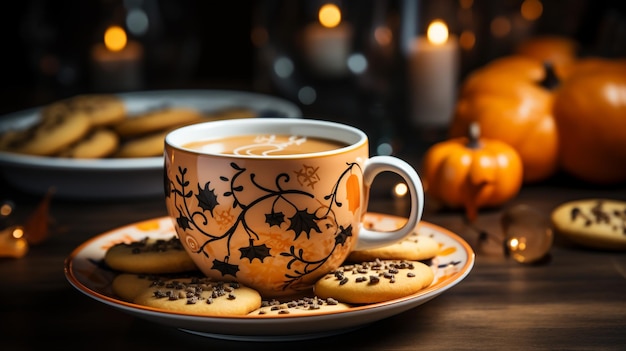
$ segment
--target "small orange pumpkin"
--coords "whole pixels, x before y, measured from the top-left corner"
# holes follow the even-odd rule
[[[450,138],[464,136],[470,123],[475,122],[480,123],[482,135],[486,138],[500,140],[513,147],[521,157],[524,167],[524,182],[530,183],[544,180],[556,173],[558,153],[558,135],[552,112],[553,104],[553,92],[543,85],[556,77],[538,60],[521,56],[504,56],[471,73],[463,82],[449,131]]]
[[[475,220],[479,208],[498,206],[513,198],[520,190],[523,180],[523,171],[522,160],[514,148],[499,140],[481,138],[478,123],[471,123],[469,129],[469,136],[451,139],[434,144],[427,151],[423,160],[422,168],[425,190],[428,196],[450,208],[465,208],[467,218],[471,221]]]

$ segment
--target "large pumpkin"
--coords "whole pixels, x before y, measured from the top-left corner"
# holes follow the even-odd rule
[[[561,67],[569,65],[576,61],[578,56],[579,46],[578,42],[568,37],[555,35],[543,35],[531,37],[519,43],[515,49],[515,53],[522,56],[533,58],[541,62],[550,62],[553,66]]]
[[[626,61],[592,58],[576,62],[569,70],[566,78],[555,93],[554,115],[559,134],[559,166],[568,173],[584,181],[600,184],[611,184],[626,182]]]
[[[535,182],[546,179],[556,172],[558,161],[558,135],[552,112],[553,106],[553,95],[547,82],[552,80],[553,76],[543,63],[535,59],[518,55],[512,55],[497,59],[471,73],[462,84],[450,129],[450,137],[459,137],[464,136],[470,123],[477,122],[481,125],[481,135],[486,138],[500,140],[512,146],[522,159],[525,183]]]

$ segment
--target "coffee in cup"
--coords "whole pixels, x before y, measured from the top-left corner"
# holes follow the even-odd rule
[[[212,153],[236,155],[246,155],[265,156],[269,157],[279,155],[296,155],[329,151],[349,146],[341,141],[313,137],[290,135],[278,135],[274,134],[262,135],[254,135],[234,136],[198,141],[184,145],[184,147],[206,153]]]

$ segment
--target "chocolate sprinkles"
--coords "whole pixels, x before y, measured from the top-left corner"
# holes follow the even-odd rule
[[[174,236],[167,240],[163,239],[159,239],[153,242],[149,242],[149,238],[146,237],[140,240],[129,243],[121,243],[117,245],[123,245],[131,248],[133,254],[139,254],[147,252],[164,252],[170,250],[174,250],[183,251],[184,248],[178,237]]]
[[[290,310],[298,309],[301,310],[318,310],[325,306],[333,306],[339,304],[338,300],[331,298],[323,299],[316,296],[314,297],[304,297],[300,299],[283,302],[275,299],[269,300],[263,300],[261,306],[263,308],[269,308],[270,311],[277,311],[277,313],[283,315],[290,314]],[[267,314],[267,310],[260,310],[257,314],[262,315]]]
[[[580,207],[572,207],[570,214],[570,219],[573,223],[579,218],[583,219],[585,228],[594,225],[602,225],[600,224],[610,225],[612,230],[619,231],[624,235],[626,235],[626,207],[620,210],[606,211],[604,208],[604,201],[597,201],[596,204],[591,207],[588,212],[583,211]]]
[[[374,285],[379,283],[381,278],[387,279],[391,283],[395,283],[397,274],[398,274],[403,270],[410,270],[414,269],[413,263],[408,261],[382,261],[379,259],[371,262],[365,262],[358,264],[345,265],[330,273],[335,279],[339,281],[339,285],[344,285],[350,281],[350,276],[359,275],[358,277],[353,278],[356,283],[361,283],[366,282],[370,285]],[[414,273],[408,271],[407,277],[415,277]],[[372,272],[377,273],[377,274],[366,275]]]
[[[165,282],[154,281],[151,285],[160,287],[154,291],[153,296],[158,299],[165,298],[170,301],[175,301],[181,299],[186,299],[187,304],[195,304],[205,300],[207,304],[211,304],[215,298],[225,296],[229,300],[234,300],[237,298],[235,291],[241,286],[236,282],[216,282],[208,278],[202,278],[194,277],[189,282],[185,282],[176,280]],[[210,296],[206,298],[202,296],[202,292],[209,292]]]

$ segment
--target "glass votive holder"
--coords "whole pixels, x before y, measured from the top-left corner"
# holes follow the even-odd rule
[[[503,244],[505,253],[520,263],[535,263],[543,260],[547,258],[552,246],[553,240],[553,232],[549,218],[545,214],[534,208],[525,204],[521,204],[506,210],[501,217],[501,226],[504,236],[504,240]]]

